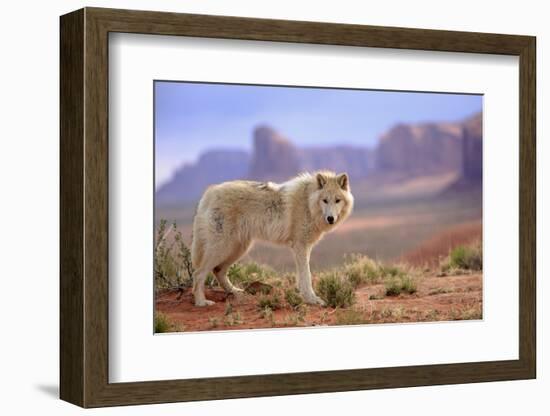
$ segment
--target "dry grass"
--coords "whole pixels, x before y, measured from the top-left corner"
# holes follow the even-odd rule
[[[325,301],[327,306],[334,308],[340,307],[343,308],[351,306],[355,301],[354,285],[349,282],[343,275],[335,271],[323,274],[318,280],[316,287],[318,295]]]
[[[441,261],[440,267],[441,273],[443,276],[447,274],[457,274],[481,271],[483,267],[483,257],[481,240],[477,240],[467,245],[459,245],[450,250],[448,256]]]
[[[180,332],[181,332],[185,329],[181,325],[173,321],[165,314],[157,312],[154,318],[154,333]]]

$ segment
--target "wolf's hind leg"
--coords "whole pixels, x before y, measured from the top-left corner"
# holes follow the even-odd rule
[[[214,274],[221,286],[226,292],[235,294],[243,291],[243,290],[234,286],[230,281],[227,275],[227,272],[230,266],[233,264],[245,254],[249,247],[251,243],[247,243],[234,247],[234,248],[229,256],[219,265],[213,270]]]
[[[227,272],[231,264],[225,263],[221,266],[219,266],[214,269],[214,273],[220,285],[227,293],[231,293],[235,294],[243,291],[243,290],[234,286],[230,281],[227,275]]]

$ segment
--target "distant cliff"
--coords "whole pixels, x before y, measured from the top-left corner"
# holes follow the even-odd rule
[[[379,175],[396,174],[403,177],[440,174],[452,172],[461,173],[461,183],[480,183],[482,172],[482,118],[480,113],[461,122],[445,123],[400,124],[383,134],[375,150],[366,147],[341,145],[298,148],[288,139],[269,126],[259,126],[253,131],[253,153],[231,150],[217,150],[204,153],[196,163],[185,165],[178,169],[171,180],[159,188],[156,194],[156,202],[160,204],[178,203],[197,200],[208,185],[234,179],[243,179],[284,181],[300,172],[328,169],[340,172],[345,171],[356,181],[374,174]]]
[[[373,154],[371,150],[365,147],[340,145],[321,147],[311,147],[297,148],[287,139],[268,126],[262,126],[255,129],[254,134],[254,147],[249,174],[249,179],[261,180],[284,181],[300,172],[327,169],[335,171],[347,171],[349,175],[355,178],[362,178],[367,176],[373,167]]]
[[[460,170],[462,161],[462,131],[459,124],[433,124],[410,125],[399,124],[382,136],[377,151],[377,170],[382,171],[397,171],[412,175],[433,174]]]
[[[247,175],[250,158],[249,154],[244,151],[232,150],[216,150],[214,151],[209,151],[200,156],[197,162],[186,164],[177,170],[171,179],[156,191],[156,203],[165,204],[171,204],[189,201],[195,201],[210,184],[231,180],[243,178]]]
[[[381,137],[379,145],[376,151],[376,161],[377,173],[381,174],[393,172],[416,176],[452,172],[461,173],[462,178],[472,181],[481,181],[482,173],[482,117],[480,113],[461,122],[453,123],[428,123],[412,125],[402,124],[396,126]]]
[[[301,169],[301,165],[296,147],[287,139],[282,136],[273,129],[267,126],[259,126],[254,131],[254,144],[252,157],[248,177],[253,179],[279,181],[284,180],[298,173]]]
[[[477,115],[467,120],[463,124],[463,152],[462,175],[465,181],[473,182],[481,182],[482,178],[483,143],[482,140],[482,118],[481,114],[477,114]]]

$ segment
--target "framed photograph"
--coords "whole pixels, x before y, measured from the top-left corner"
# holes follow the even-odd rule
[[[60,397],[74,404],[93,407],[536,378],[535,276],[535,37],[91,8],[61,16],[61,212]]]

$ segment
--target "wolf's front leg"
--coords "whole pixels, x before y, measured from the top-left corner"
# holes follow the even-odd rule
[[[297,287],[301,295],[306,303],[313,304],[325,305],[325,302],[315,294],[312,285],[312,281],[309,262],[310,258],[311,248],[304,246],[296,246],[294,249],[294,255],[297,268],[296,281]]]

